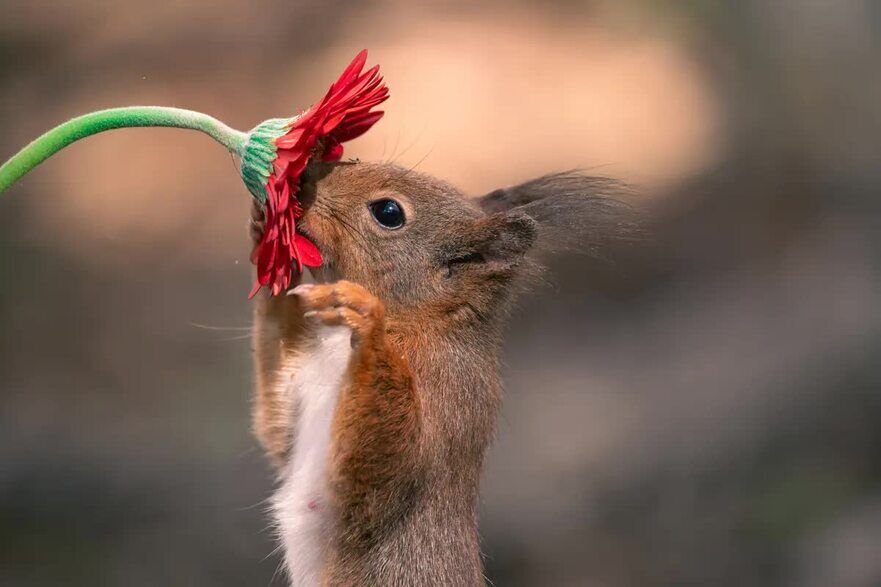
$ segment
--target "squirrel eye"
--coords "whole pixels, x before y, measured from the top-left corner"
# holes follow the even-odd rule
[[[370,211],[374,218],[383,227],[394,230],[403,226],[405,222],[405,216],[402,208],[399,203],[391,199],[381,199],[369,204]]]

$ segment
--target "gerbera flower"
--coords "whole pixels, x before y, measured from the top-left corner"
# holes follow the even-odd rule
[[[300,178],[310,159],[317,156],[324,161],[338,161],[343,153],[342,143],[360,136],[385,114],[371,109],[389,97],[377,65],[363,73],[367,52],[361,51],[321,100],[299,116],[292,119],[266,121],[252,131],[243,153],[242,176],[251,193],[265,206],[265,231],[262,239],[253,250],[251,260],[257,267],[257,278],[251,293],[251,298],[264,286],[270,287],[272,294],[276,295],[290,287],[293,270],[302,271],[302,265],[313,267],[321,265],[321,254],[315,245],[296,230],[296,222],[304,213],[296,197],[300,189]]]
[[[294,267],[299,273],[303,266],[317,267],[322,263],[321,253],[312,242],[296,231],[296,222],[304,213],[297,198],[300,188],[300,178],[311,158],[318,157],[325,161],[339,161],[343,152],[342,143],[360,136],[382,117],[383,112],[371,110],[389,97],[377,65],[364,73],[367,52],[361,51],[329,90],[322,100],[295,118],[266,120],[248,133],[241,132],[208,115],[196,111],[165,107],[137,106],[96,111],[70,120],[44,133],[0,166],[0,192],[4,191],[44,160],[71,143],[94,134],[117,128],[161,126],[191,129],[206,133],[242,159],[241,175],[250,192],[265,207],[265,233],[250,255],[257,268],[257,277],[250,298],[266,285],[275,296],[289,287]]]

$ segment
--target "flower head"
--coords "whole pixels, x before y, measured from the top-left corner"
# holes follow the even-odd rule
[[[320,252],[311,241],[296,231],[296,221],[304,214],[296,195],[300,189],[300,178],[311,158],[318,157],[324,161],[338,161],[343,155],[342,143],[360,136],[385,114],[371,109],[387,99],[388,92],[377,66],[363,72],[367,52],[361,51],[329,90],[323,99],[295,118],[267,120],[252,130],[242,154],[242,177],[249,190],[265,207],[265,231],[261,240],[252,251],[251,260],[257,267],[257,279],[251,293],[251,298],[264,286],[269,287],[275,296],[289,287],[293,270],[302,271],[302,265],[317,267],[323,262]]]

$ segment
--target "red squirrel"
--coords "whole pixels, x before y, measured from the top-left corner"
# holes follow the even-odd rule
[[[317,245],[326,262],[312,271],[315,284],[295,283],[285,296],[258,295],[255,312],[255,392],[252,416],[255,434],[277,469],[279,486],[271,502],[288,576],[293,585],[484,585],[477,521],[478,484],[485,452],[492,437],[501,395],[499,356],[504,325],[521,279],[535,273],[538,264],[525,255],[539,239],[561,233],[590,251],[610,240],[628,239],[639,233],[639,223],[631,219],[632,207],[615,197],[617,184],[572,173],[548,176],[478,198],[468,198],[447,183],[395,165],[347,162],[311,164],[303,178],[300,199],[305,211],[296,228]],[[264,227],[261,207],[253,207],[251,237],[258,241]]]

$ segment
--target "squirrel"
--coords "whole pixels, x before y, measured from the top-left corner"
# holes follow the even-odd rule
[[[259,294],[255,305],[253,430],[277,471],[279,485],[270,502],[289,580],[295,585],[481,585],[485,583],[477,524],[478,486],[485,452],[492,438],[502,391],[499,368],[503,328],[524,278],[537,274],[540,265],[526,254],[541,239],[574,240],[591,252],[613,241],[633,239],[641,230],[631,205],[620,199],[618,183],[571,173],[552,175],[470,199],[446,182],[391,164],[354,162],[311,163],[303,177],[299,198],[305,211],[296,228],[319,247],[325,264],[311,271],[315,284],[297,279],[281,296]],[[262,207],[254,204],[250,237],[257,242],[264,231]]]

